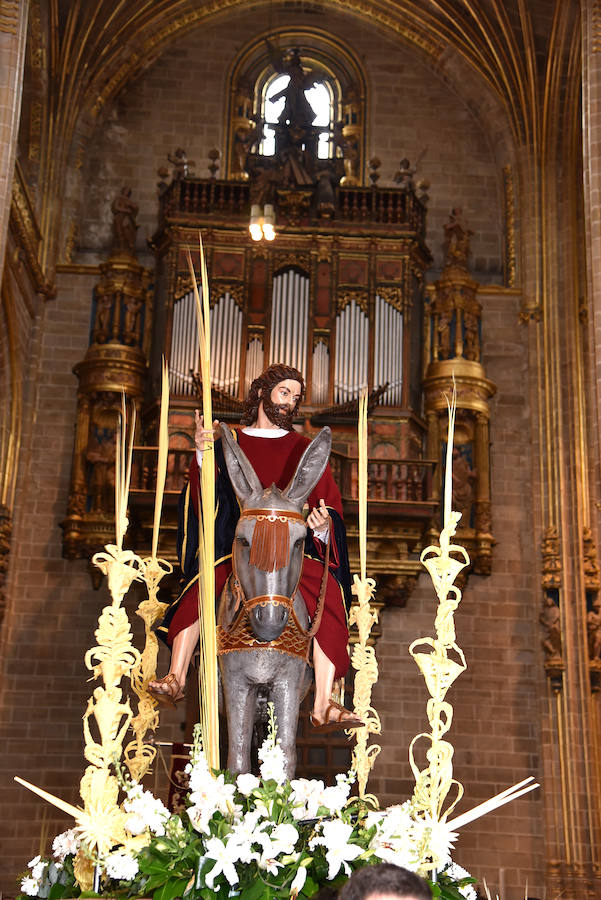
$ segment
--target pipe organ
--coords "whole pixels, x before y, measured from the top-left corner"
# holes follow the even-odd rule
[[[248,344],[245,389],[269,362],[284,361],[303,372],[307,371],[310,298],[310,276],[291,268],[274,275],[273,282],[268,362],[261,339],[253,337]],[[337,314],[335,327],[334,403],[348,403],[369,383],[370,335],[370,316],[354,299]],[[381,401],[383,406],[397,407],[401,405],[403,373],[403,314],[380,296],[376,294],[373,311],[373,387],[389,385]],[[211,308],[211,371],[214,387],[236,398],[239,394],[243,313],[227,290]],[[198,369],[194,291],[189,291],[174,301],[171,347],[169,368],[172,393],[181,396],[193,396],[194,386],[191,373]],[[313,353],[312,402],[320,406],[328,401],[329,354],[327,341],[317,340]]]
[[[376,295],[375,302],[374,366],[374,385],[379,386],[388,383],[388,388],[381,402],[385,406],[401,406],[403,371],[403,317],[402,312],[386,301],[383,297]]]
[[[239,391],[242,325],[243,315],[230,293],[226,291],[212,307],[210,315],[211,347],[211,375],[214,386],[224,393],[236,397]],[[194,394],[194,385],[191,373],[197,372],[199,367],[197,330],[194,291],[188,291],[174,302],[171,347],[169,358],[169,371],[171,390],[173,394],[181,396],[190,396]]]
[[[302,372],[306,372],[309,305],[309,276],[292,268],[276,274],[273,279],[269,363],[283,362],[296,368]]]
[[[276,240],[253,242],[248,234],[249,184],[189,177],[173,181],[160,196],[159,229],[153,239],[156,255],[154,347],[151,360],[152,380],[157,384],[159,360],[164,353],[170,367],[173,396],[193,407],[195,389],[190,370],[197,370],[196,335],[187,253],[191,252],[197,274],[200,270],[198,231],[202,233],[211,291],[212,373],[214,386],[225,405],[223,411],[233,421],[253,379],[270,363],[283,362],[302,370],[307,384],[304,414],[334,424],[341,408],[355,401],[362,386],[374,391],[387,385],[375,414],[391,424],[401,456],[422,456],[426,429],[421,417],[423,318],[425,274],[431,259],[424,242],[425,206],[412,189],[338,186],[333,211],[314,205],[313,188],[274,191]]]
[[[246,361],[245,394],[247,393],[254,379],[259,376],[265,367],[264,362],[264,353],[262,341],[259,337],[253,337],[250,341],[247,348]]]
[[[336,403],[343,404],[357,396],[368,383],[369,333],[369,321],[367,313],[355,301],[351,300],[338,315],[336,321],[336,341],[334,398]]]
[[[329,368],[329,354],[327,342],[318,337],[314,341],[315,344],[313,352],[312,371],[312,392],[313,402],[320,405],[326,402],[328,394]]]

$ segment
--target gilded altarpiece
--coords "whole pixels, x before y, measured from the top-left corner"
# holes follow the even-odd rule
[[[89,558],[111,540],[114,528],[115,456],[116,437],[123,395],[140,408],[146,389],[152,314],[152,294],[149,289],[150,273],[139,264],[135,254],[137,206],[125,187],[113,203],[113,246],[107,260],[100,267],[100,279],[94,291],[91,314],[90,345],[85,357],[73,370],[79,381],[76,427],[67,518],[62,522],[64,555],[70,558]],[[95,584],[101,583],[95,568],[90,568]]]
[[[478,284],[469,274],[468,261],[472,233],[463,220],[462,212],[458,208],[453,210],[444,229],[445,263],[441,277],[431,286],[425,321],[425,356],[426,362],[424,384],[426,413],[428,425],[428,454],[435,458],[441,458],[446,449],[443,443],[447,430],[447,407],[445,395],[450,396],[455,384],[457,395],[457,408],[453,457],[453,509],[462,514],[457,530],[459,540],[468,550],[472,563],[471,571],[481,575],[491,575],[494,542],[491,519],[489,401],[496,391],[495,385],[486,378],[481,359],[482,308],[477,298]],[[438,467],[434,482],[434,496],[441,499],[443,490],[442,467]]]

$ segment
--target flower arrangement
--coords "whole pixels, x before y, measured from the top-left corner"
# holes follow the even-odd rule
[[[450,851],[456,835],[443,823],[414,815],[410,801],[381,811],[362,799],[350,796],[354,773],[337,775],[335,785],[325,786],[322,780],[285,779],[283,754],[277,738],[277,727],[271,709],[268,736],[259,751],[260,776],[211,771],[204,754],[198,725],[188,771],[190,791],[186,811],[175,815],[139,784],[120,776],[125,793],[122,808],[127,815],[125,828],[132,841],[93,861],[100,875],[101,894],[86,892],[86,896],[152,897],[156,900],[203,900],[236,897],[247,900],[312,897],[324,884],[340,886],[357,867],[388,861],[415,871],[424,871],[434,858],[445,863],[433,888],[434,896],[447,900],[475,900],[474,878],[451,862]],[[54,838],[52,859],[34,858],[21,882],[22,900],[27,896],[53,900],[80,895],[72,864],[81,844],[76,828]]]

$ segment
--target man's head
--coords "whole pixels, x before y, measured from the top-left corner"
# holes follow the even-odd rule
[[[304,380],[300,372],[295,368],[281,364],[275,364],[270,366],[252,382],[241,420],[242,426],[249,426],[255,424],[261,404],[267,417],[273,424],[290,431],[292,428],[293,418],[299,407],[305,392]]]
[[[366,866],[357,870],[343,886],[339,893],[339,900],[397,900],[401,898],[405,900],[433,900],[430,888],[426,881],[407,869],[388,863],[372,866]]]

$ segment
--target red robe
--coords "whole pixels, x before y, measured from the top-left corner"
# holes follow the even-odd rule
[[[282,491],[289,483],[310,440],[294,431],[277,438],[256,437],[237,430],[239,445],[251,463],[263,487],[267,488],[274,482]],[[348,640],[345,599],[341,585],[331,572],[340,569],[341,560],[346,561],[346,546],[339,548],[333,534],[323,617],[316,638],[324,653],[334,664],[337,678],[344,676],[348,668],[349,660],[347,648]],[[198,616],[197,585],[195,581],[176,601],[176,607],[169,616],[167,642],[171,645],[177,633],[195,621]],[[323,572],[323,563],[305,554],[300,583],[300,589],[311,617],[315,614]],[[308,499],[309,508],[319,507],[319,501],[323,499],[336,518],[342,522],[342,506],[340,494],[328,465],[323,475]],[[215,565],[216,596],[219,596],[231,571],[231,547],[230,552]],[[197,516],[200,471],[195,457],[189,467],[190,495]],[[319,540],[313,540],[318,553],[323,558],[325,547]],[[344,528],[337,527],[339,541],[343,541],[339,534]]]

